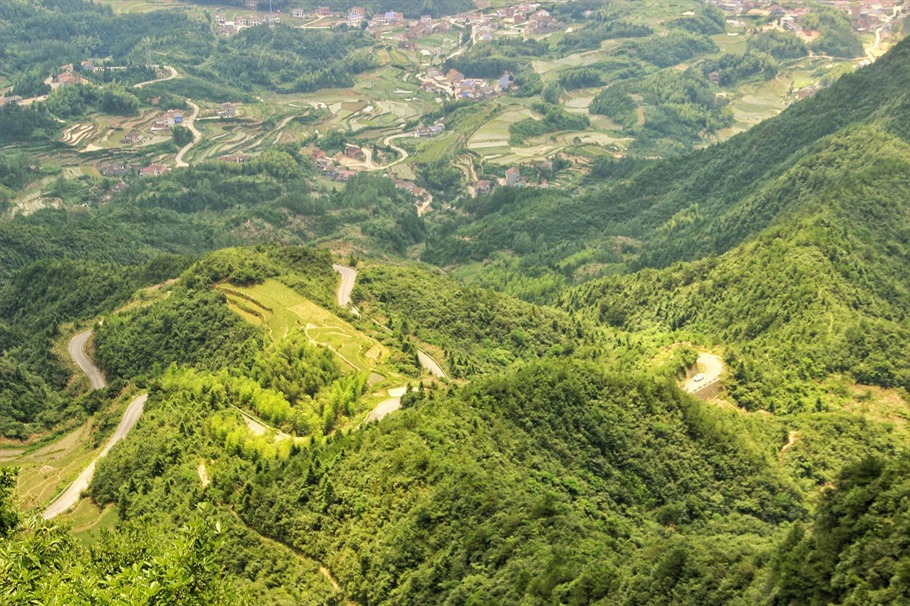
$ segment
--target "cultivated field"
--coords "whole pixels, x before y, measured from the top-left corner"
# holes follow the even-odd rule
[[[388,355],[388,350],[378,342],[365,335],[344,320],[317,305],[275,280],[268,280],[262,284],[250,287],[243,287],[227,284],[218,287],[226,294],[233,310],[252,323],[266,327],[272,339],[283,339],[292,329],[303,329],[311,342],[331,349],[351,368],[358,371],[376,371]]]

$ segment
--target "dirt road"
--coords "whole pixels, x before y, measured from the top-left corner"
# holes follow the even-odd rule
[[[181,149],[177,154],[175,161],[176,167],[185,167],[190,166],[182,159],[185,155],[201,138],[201,133],[195,128],[194,123],[198,115],[200,110],[199,106],[187,99],[187,103],[193,108],[193,112],[184,124],[191,132],[193,136],[193,140]]]
[[[92,335],[91,328],[78,334],[71,339],[68,346],[68,352],[70,356],[87,376],[90,382],[92,390],[100,389],[106,386],[106,381],[101,371],[94,363],[88,355],[85,350],[86,345]]]
[[[93,477],[98,460],[105,456],[116,443],[125,438],[142,415],[148,395],[142,394],[136,398],[129,404],[116,430],[100,453],[78,477],[58,498],[54,500],[42,514],[44,519],[51,519],[71,508],[78,502],[82,492],[86,490],[90,484]]]

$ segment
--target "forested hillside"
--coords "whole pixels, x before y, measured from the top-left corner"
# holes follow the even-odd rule
[[[434,603],[439,601],[687,604],[773,603],[782,596],[827,595],[827,569],[795,586],[793,549],[818,524],[814,513],[818,485],[835,480],[846,461],[858,464],[875,452],[887,462],[906,440],[906,432],[855,414],[791,410],[788,416],[748,416],[691,398],[676,387],[673,376],[645,363],[666,341],[613,328],[596,328],[592,321],[475,289],[464,289],[446,277],[416,268],[371,266],[362,271],[354,298],[362,315],[351,320],[402,356],[415,341],[441,348],[452,371],[471,383],[409,379],[418,389],[402,398],[403,411],[377,425],[360,426],[371,390],[328,349],[314,343],[311,324],[277,334],[272,321],[264,332],[248,322],[254,303],[238,307],[224,286],[258,288],[277,281],[333,310],[336,279],[327,253],[285,246],[215,252],[183,271],[178,282],[112,314],[116,301],[97,304],[106,321],[96,325],[95,355],[109,375],[150,387],[146,412],[136,430],[101,462],[90,490],[96,504],[116,508],[120,529],[102,544],[120,555],[111,576],[98,584],[99,595],[124,582],[135,551],[118,546],[125,540],[170,568],[174,552],[143,537],[141,527],[168,534],[219,523],[223,534],[214,546],[201,541],[209,572],[229,573],[240,590],[264,603]],[[100,555],[78,551],[64,560],[94,576]],[[11,546],[30,545],[36,529],[16,529]],[[885,596],[902,596],[899,581],[876,581]],[[893,499],[896,483],[882,484],[883,499]],[[243,414],[269,422],[259,433]],[[837,546],[876,539],[863,533]],[[42,559],[29,566],[41,571],[51,564]],[[864,579],[869,566],[850,563]],[[903,506],[887,500],[896,516]],[[23,593],[44,591],[39,582]],[[327,570],[338,590],[318,571]]]
[[[740,218],[760,224],[762,214],[773,215],[783,199],[792,201],[780,209],[780,216],[755,238],[722,255],[592,282],[562,296],[563,304],[572,309],[586,308],[591,316],[608,324],[634,331],[653,329],[696,332],[715,342],[742,346],[727,353],[736,383],[731,392],[743,407],[785,411],[813,406],[817,391],[805,385],[834,373],[847,373],[861,383],[910,389],[910,362],[905,345],[910,337],[910,230],[910,190],[905,176],[910,168],[910,147],[904,141],[870,127],[861,127],[832,137],[749,203]]]
[[[483,39],[469,22],[501,22],[494,4],[453,23],[416,22],[422,37],[374,36],[358,27],[286,14],[301,4],[273,0],[283,23],[221,31],[211,15],[255,10],[240,1],[197,2],[131,17],[82,0],[0,3],[0,75],[5,93],[50,94],[45,102],[0,107],[0,112],[0,318],[0,604],[349,605],[906,606],[910,593],[910,41],[741,135],[668,160],[650,156],[701,146],[735,122],[723,86],[773,81],[788,60],[832,61],[865,52],[845,12],[816,6],[799,18],[816,32],[809,40],[778,32],[771,16],[742,16],[770,33],[729,36],[730,16],[712,5],[589,0],[547,6],[527,28],[510,15],[515,36]],[[498,82],[495,99],[471,100],[419,82],[437,78],[403,68],[411,62]],[[521,155],[478,134],[491,119],[513,146],[588,150],[589,156],[553,156],[508,172],[484,154]],[[45,90],[45,75],[87,57],[124,62],[123,82],[86,68],[87,83]],[[367,11],[395,9],[412,16],[468,10],[470,2],[370,0]],[[140,143],[160,120],[175,119],[174,103],[186,127]],[[581,138],[605,123],[633,140]],[[96,146],[133,134],[134,145]],[[91,149],[72,142],[93,131]],[[115,126],[110,113],[137,114]],[[165,57],[179,68],[145,65]]]

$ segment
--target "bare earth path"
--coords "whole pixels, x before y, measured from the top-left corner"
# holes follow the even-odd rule
[[[98,460],[105,456],[116,443],[125,438],[141,416],[147,399],[147,394],[142,394],[134,399],[128,406],[117,428],[105,446],[97,456],[69,487],[52,502],[42,514],[45,519],[51,519],[71,508],[77,503],[82,492],[87,489],[91,482]],[[91,337],[91,329],[76,335],[69,343],[68,350],[74,360],[89,378],[93,390],[104,388],[106,382],[101,372],[85,352],[85,345]]]

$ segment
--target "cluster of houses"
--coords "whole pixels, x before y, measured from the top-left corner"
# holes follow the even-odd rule
[[[134,173],[140,177],[152,177],[162,175],[170,171],[169,167],[159,164],[151,164],[142,168],[137,169],[121,160],[112,160],[100,163],[97,167],[98,171],[105,177],[123,177]]]
[[[706,2],[734,15],[753,15],[770,16],[776,19],[766,28],[779,28],[807,39],[815,37],[817,33],[803,27],[801,18],[812,11],[811,2],[805,1],[788,2],[784,4],[769,0],[706,0]],[[895,0],[868,0],[862,1],[832,0],[822,0],[819,4],[826,5],[849,14],[854,28],[858,32],[879,30],[882,40],[892,36],[892,19],[896,11],[901,11],[902,5],[895,5]]]
[[[0,107],[7,105],[18,105],[24,100],[22,96],[16,95],[9,96],[0,96]]]
[[[467,78],[459,70],[451,69],[445,73],[436,68],[431,68],[422,79],[421,87],[424,91],[451,97],[457,100],[474,100],[489,99],[509,91],[513,89],[513,82],[510,72],[505,72],[498,80],[493,82],[481,79]]]
[[[280,23],[280,16],[272,14],[261,16],[254,15],[237,17],[230,21],[223,15],[220,14],[215,16],[215,22],[218,28],[217,31],[218,35],[231,36],[237,33],[242,29],[246,27],[254,27],[262,25],[266,25],[271,26]]]
[[[539,3],[522,2],[517,4],[502,8],[490,13],[470,13],[463,18],[464,23],[471,26],[475,43],[493,40],[493,33],[502,29],[512,32],[511,35],[516,35],[519,31],[528,36],[545,35],[564,30],[567,24],[559,22],[549,11],[542,9]]]
[[[154,121],[151,128],[152,132],[172,129],[174,126],[181,125],[184,121],[183,113],[181,111],[172,109],[164,112]]]
[[[227,102],[222,104],[220,108],[216,113],[218,117],[223,119],[232,118],[236,117],[238,109],[234,103]]]
[[[317,167],[322,175],[339,182],[346,182],[357,175],[357,171],[341,168],[337,166],[334,160],[327,155],[325,151],[315,146],[311,152],[311,157]],[[348,144],[344,150],[344,156],[353,160],[362,161],[366,161],[366,154],[360,147]]]
[[[76,73],[73,63],[59,67],[59,73],[53,77],[50,83],[49,83],[52,89],[63,88],[79,84],[87,84],[88,80]]]
[[[430,196],[429,192],[412,182],[396,178],[393,178],[396,189],[405,191],[414,196],[415,202],[419,205],[430,200]]]
[[[437,136],[445,131],[445,126],[444,122],[440,121],[428,127],[418,127],[414,132],[414,136],[418,138],[424,138]]]

